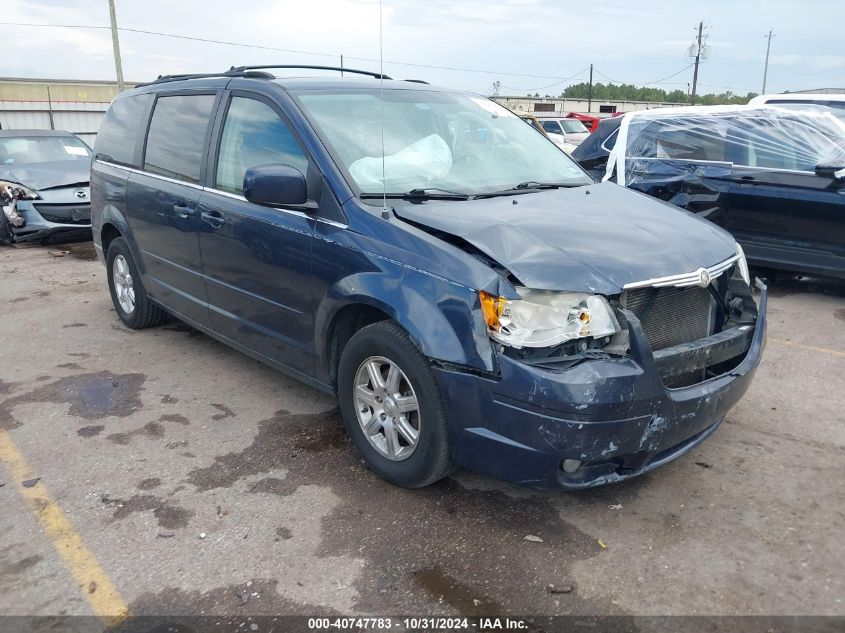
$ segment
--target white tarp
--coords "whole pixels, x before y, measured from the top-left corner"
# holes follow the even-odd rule
[[[841,164],[845,155],[845,122],[830,112],[820,108],[790,109],[767,106],[691,106],[631,112],[624,116],[608,160],[604,180],[614,179],[623,186],[641,182],[643,162],[651,159],[709,163],[809,172],[814,171],[816,165]]]

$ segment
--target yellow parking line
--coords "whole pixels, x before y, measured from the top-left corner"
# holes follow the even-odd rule
[[[845,357],[845,352],[826,348],[807,345],[783,339],[769,337],[768,341],[810,351],[831,354],[836,356]]]
[[[52,499],[42,481],[30,487],[23,486],[22,482],[33,479],[31,468],[24,457],[18,450],[7,431],[0,429],[0,459],[8,470],[20,493],[48,536],[97,616],[108,619],[111,624],[118,623],[128,615],[128,609],[116,588],[63,511]]]

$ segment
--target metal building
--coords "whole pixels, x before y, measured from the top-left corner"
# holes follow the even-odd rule
[[[90,145],[94,142],[101,120],[111,101],[118,93],[116,82],[10,78],[0,78],[0,129],[53,129],[69,131],[77,135]],[[133,84],[126,84],[128,89]]]
[[[610,116],[617,113],[665,107],[672,107],[686,105],[681,103],[620,100],[611,100],[593,99],[591,103],[587,99],[575,98],[551,98],[508,96],[493,96],[495,101],[517,113],[529,113],[539,118],[548,117],[564,117],[569,111],[601,117]]]

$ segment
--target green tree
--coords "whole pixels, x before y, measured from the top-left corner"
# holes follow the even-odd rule
[[[592,93],[592,99],[597,100],[667,102],[672,103],[688,103],[689,97],[683,90],[677,89],[668,92],[664,89],[652,87],[639,87],[632,84],[612,84],[594,83]],[[711,93],[696,96],[696,104],[706,105],[727,104],[744,104],[757,94],[750,92],[743,96],[734,94],[729,90],[719,94]],[[585,82],[569,85],[560,95],[561,98],[588,99],[590,92],[589,84]]]

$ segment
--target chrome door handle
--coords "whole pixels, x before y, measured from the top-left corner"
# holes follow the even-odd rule
[[[185,219],[192,217],[196,214],[196,210],[190,207],[178,204],[174,204],[173,208],[180,218]]]
[[[201,214],[201,219],[215,229],[222,227],[226,221],[225,217],[221,213],[214,211],[203,211]]]

